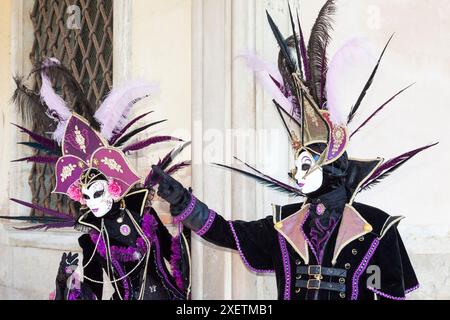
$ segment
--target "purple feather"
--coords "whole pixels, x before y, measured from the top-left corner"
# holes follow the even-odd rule
[[[429,148],[438,144],[437,142],[433,144],[427,145],[407,152],[389,160],[380,165],[375,171],[369,178],[362,188],[363,189],[375,180],[391,169],[404,163],[412,158],[419,153]]]
[[[377,114],[388,104],[393,100],[399,95],[407,89],[411,87],[414,84],[411,84],[398,92],[393,96],[389,99],[383,104],[373,113],[350,135],[350,138],[356,133],[363,127]]]
[[[56,164],[57,160],[58,162],[58,157],[48,156],[29,156],[31,157],[27,157],[19,159],[14,160],[11,162],[19,162],[24,161],[37,163],[46,164]]]
[[[56,150],[59,148],[58,147],[57,143],[53,140],[45,137],[41,135],[35,133],[23,127],[13,123],[10,123],[20,129],[23,132],[27,134],[33,139],[46,147],[51,150]]]
[[[149,114],[153,112],[154,111],[150,111],[139,116],[130,121],[129,123],[125,125],[123,129],[122,129],[118,132],[113,134],[113,136],[110,140],[109,143],[110,145],[114,145],[114,144],[130,127],[138,121],[143,118]]]
[[[67,219],[74,222],[74,218],[70,215],[66,213],[62,213],[51,209],[40,206],[35,204],[12,198],[10,200],[17,203],[41,212],[45,214],[60,218]]]
[[[191,161],[185,161],[178,163],[170,167],[166,172],[169,175],[171,175],[180,170],[186,167],[191,165]]]
[[[135,151],[140,150],[154,144],[167,141],[182,141],[184,140],[175,137],[169,136],[155,136],[157,137],[152,137],[145,140],[140,141],[136,143],[132,144],[128,146],[123,149],[123,152]]]
[[[25,231],[23,230],[35,230],[46,229],[44,230],[71,227],[72,227],[75,225],[75,221],[67,221],[69,222],[64,222],[50,223],[42,224],[34,226],[26,227],[14,227],[14,229]]]
[[[305,75],[305,80],[308,81],[310,80],[309,65],[305,40],[301,26],[301,25],[298,12],[297,10],[297,20],[299,29],[300,41],[299,46],[300,44],[300,50],[302,57]]]
[[[175,280],[177,286],[180,290],[184,290],[183,282],[182,273],[180,269],[181,253],[180,235],[173,237],[172,236],[170,262],[172,274]]]

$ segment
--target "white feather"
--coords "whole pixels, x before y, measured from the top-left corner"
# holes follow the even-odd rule
[[[104,100],[99,107],[94,116],[97,121],[101,124],[101,132],[104,137],[109,140],[112,136],[114,132],[120,130],[126,125],[129,114],[134,103],[141,99],[146,97],[158,91],[158,86],[156,85],[143,82],[132,82],[120,88],[113,89]]]
[[[364,86],[367,81],[376,62],[376,57],[374,56],[372,47],[366,39],[360,38],[354,38],[347,42],[335,53],[328,66],[326,83],[327,101],[327,107],[330,113],[330,117],[333,123],[338,124],[345,124],[347,114],[349,113],[352,106],[356,101]]]
[[[288,113],[292,113],[292,108],[293,106],[291,102],[283,93],[274,82],[272,78],[282,85],[283,85],[283,80],[281,75],[279,71],[275,65],[268,62],[257,56],[253,54],[248,53],[237,56],[245,59],[248,67],[254,72],[256,77],[258,81],[274,100]]]
[[[41,74],[42,83],[40,90],[40,97],[42,102],[48,107],[47,115],[53,119],[58,121],[57,127],[53,134],[53,139],[59,143],[62,141],[65,124],[72,114],[65,101],[55,92],[49,79],[44,70]],[[57,59],[53,58],[48,58],[43,62],[43,66],[48,66],[52,64],[59,65],[60,63]]]

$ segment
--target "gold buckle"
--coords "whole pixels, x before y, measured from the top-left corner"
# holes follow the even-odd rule
[[[307,289],[313,289],[317,290],[321,288],[320,287],[321,280],[317,279],[311,279],[307,281]]]
[[[319,276],[321,275],[321,265],[309,265],[308,268],[308,275]],[[318,272],[316,273],[312,273],[311,271],[311,267],[318,268]]]

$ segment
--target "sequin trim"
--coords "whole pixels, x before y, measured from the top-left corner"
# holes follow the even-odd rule
[[[207,219],[204,225],[197,231],[196,232],[197,235],[202,236],[209,230],[213,223],[217,215],[213,210],[209,210],[209,214]]]
[[[291,291],[291,269],[289,255],[287,250],[286,241],[284,237],[282,235],[278,234],[278,238],[282,256],[283,265],[285,278],[284,295],[284,300],[289,300],[292,298],[290,297]]]
[[[191,199],[190,202],[186,208],[180,214],[173,218],[173,222],[176,223],[182,222],[184,220],[189,217],[192,213],[195,207],[197,199],[196,200],[195,196],[191,195]]]
[[[239,254],[244,263],[247,267],[247,268],[253,272],[258,273],[272,273],[276,271],[272,269],[257,269],[251,266],[250,264],[245,257],[244,253],[242,251],[239,240],[237,236],[236,232],[232,223],[232,221],[228,221],[228,223],[232,232]]]

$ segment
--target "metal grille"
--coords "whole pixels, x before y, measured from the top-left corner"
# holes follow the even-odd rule
[[[98,106],[102,98],[112,87],[113,46],[113,0],[35,0],[31,15],[34,31],[34,41],[30,57],[31,61],[34,65],[46,57],[55,57],[70,70],[82,87],[89,101],[93,104]],[[34,164],[29,179],[32,195],[32,201],[46,207],[66,211],[76,216],[79,207],[65,196],[51,194],[55,184],[53,165]],[[54,84],[55,88],[65,98],[66,102],[73,106],[77,103],[74,99],[70,100],[63,83]],[[45,127],[51,126],[50,122],[44,126],[40,124],[34,124],[35,130]],[[40,87],[39,78],[36,78],[36,89]],[[37,212],[32,211],[31,215],[37,215]]]

